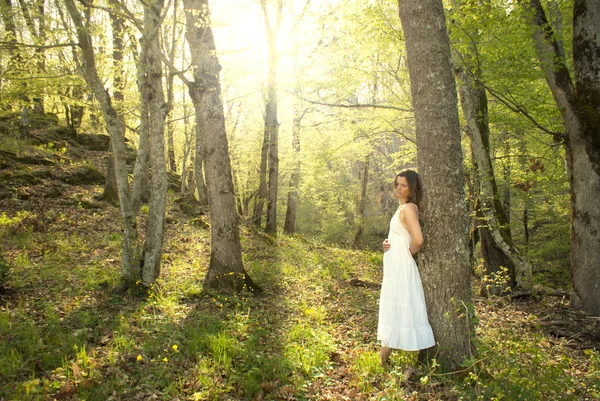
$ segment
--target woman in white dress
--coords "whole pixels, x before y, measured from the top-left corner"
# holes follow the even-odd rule
[[[383,275],[379,307],[379,318],[377,336],[381,343],[380,357],[382,366],[386,365],[392,349],[401,349],[407,351],[415,351],[433,346],[435,342],[428,320],[422,285],[416,263],[413,257],[423,246],[423,237],[418,215],[418,206],[421,196],[421,185],[418,173],[408,169],[400,172],[396,177],[394,183],[395,193],[399,200],[399,208],[391,219],[388,237],[384,242]]]

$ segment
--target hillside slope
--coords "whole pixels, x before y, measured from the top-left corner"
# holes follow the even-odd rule
[[[161,277],[145,299],[113,292],[120,273],[120,219],[118,207],[95,199],[102,189],[106,149],[92,148],[91,142],[106,140],[90,136],[89,144],[82,144],[84,136],[75,137],[45,121],[23,138],[10,120],[0,120],[0,240],[2,244],[0,267],[0,396],[4,400],[372,400],[424,400],[503,399],[507,400],[592,399],[600,398],[600,322],[570,309],[560,297],[475,300],[479,354],[465,363],[465,370],[452,375],[438,373],[434,366],[418,365],[414,354],[398,352],[392,356],[392,366],[385,372],[378,364],[376,336],[378,284],[381,280],[381,253],[343,249],[300,236],[271,237],[248,227],[242,227],[244,262],[250,274],[265,290],[262,295],[214,293],[201,288],[210,253],[210,232],[198,226],[170,200]]]

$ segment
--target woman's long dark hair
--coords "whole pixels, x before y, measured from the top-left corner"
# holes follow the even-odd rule
[[[407,181],[411,194],[411,195],[407,200],[407,202],[415,203],[420,209],[420,203],[422,199],[422,186],[420,178],[418,174],[414,171],[410,169],[404,169],[399,172],[396,177],[394,181],[394,188],[397,188],[398,184],[398,177],[404,177]]]

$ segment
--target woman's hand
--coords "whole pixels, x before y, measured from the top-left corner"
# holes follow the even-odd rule
[[[382,245],[383,247],[384,252],[386,252],[391,248],[391,244],[389,243],[388,239],[385,239]]]

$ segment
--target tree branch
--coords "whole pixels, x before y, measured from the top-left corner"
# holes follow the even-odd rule
[[[529,120],[538,128],[542,131],[555,137],[558,137],[562,139],[566,139],[566,135],[564,133],[550,130],[539,123],[530,115],[526,109],[521,106],[510,101],[504,96],[498,92],[486,85],[482,83],[487,91],[496,99],[506,106],[507,108],[516,113],[521,114]]]
[[[23,43],[15,42],[0,41],[0,48],[8,48],[12,46],[28,47],[38,49],[45,49],[63,47],[70,47],[77,46],[80,44],[76,43],[69,43],[49,45],[43,45],[27,44]]]
[[[350,108],[371,108],[390,109],[405,112],[413,112],[413,109],[402,108],[394,106],[389,105],[373,104],[351,104],[333,103],[329,103],[312,100],[303,97],[297,96],[302,100],[312,104],[320,105],[329,107]]]

